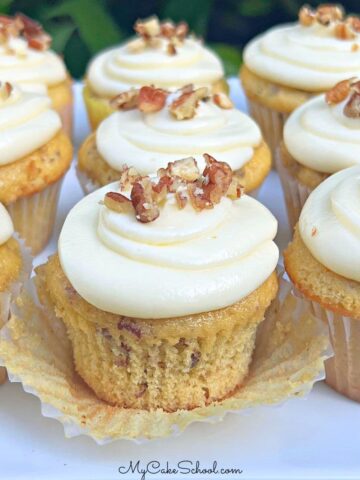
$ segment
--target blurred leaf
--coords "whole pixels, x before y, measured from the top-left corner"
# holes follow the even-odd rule
[[[8,14],[12,3],[13,3],[13,0],[0,0],[0,9],[1,13]]]
[[[71,37],[66,46],[64,52],[64,58],[68,68],[71,73],[72,77],[78,78],[82,77],[86,69],[87,64],[91,56],[91,55],[88,49],[77,33],[75,32]]]
[[[247,17],[262,16],[269,14],[272,10],[276,3],[268,0],[244,0],[238,4],[238,11],[240,15],[247,16]]]
[[[57,52],[61,53],[64,51],[67,44],[70,39],[76,28],[74,24],[70,23],[60,22],[59,23],[48,25],[50,26],[44,25],[46,30],[51,32],[52,40],[52,48]]]
[[[123,36],[119,28],[105,8],[103,0],[67,0],[53,6],[48,6],[46,13],[48,18],[52,18],[68,16],[72,19],[78,30],[80,36],[86,45],[91,54],[93,54],[106,47],[120,42]]]
[[[225,71],[227,76],[232,76],[238,74],[239,68],[242,62],[242,54],[240,49],[224,44],[216,43],[218,44],[210,44],[210,46],[220,57],[224,64]]]
[[[178,21],[185,20],[196,34],[203,36],[206,34],[209,15],[213,5],[213,0],[167,0],[162,10],[161,15],[162,18],[168,18],[178,22]]]

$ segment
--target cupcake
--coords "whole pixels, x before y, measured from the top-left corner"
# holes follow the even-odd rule
[[[230,100],[224,93],[211,94],[207,86],[196,89],[190,85],[177,92],[171,94],[166,91],[152,87],[144,87],[125,92],[114,98],[112,103],[118,110],[102,121],[97,130],[86,139],[79,151],[78,160],[78,169],[79,179],[86,193],[119,179],[126,165],[131,165],[142,175],[154,174],[160,168],[165,168],[169,162],[194,154],[196,161],[201,169],[206,166],[201,153],[208,149],[231,166],[247,192],[254,192],[261,184],[271,168],[271,155],[258,127],[248,116],[234,108]]]
[[[340,170],[360,163],[360,81],[356,79],[349,79],[339,83],[324,95],[317,96],[305,103],[294,111],[287,120],[284,127],[284,138],[278,153],[277,165],[285,195],[290,225],[294,226],[298,220],[302,207],[312,190],[330,175]]]
[[[224,77],[224,72],[220,59],[211,51],[204,46],[201,41],[188,35],[188,26],[183,22],[176,25],[171,22],[160,23],[156,16],[145,20],[136,22],[135,27],[136,37],[119,46],[106,50],[95,57],[88,67],[86,83],[84,90],[84,98],[91,126],[94,130],[100,122],[114,110],[108,100],[132,88],[139,88],[144,85],[152,85],[169,90],[176,90],[187,84],[193,83],[196,87],[207,86],[213,91],[228,91],[228,86]]]
[[[51,37],[44,32],[40,24],[22,14],[17,14],[13,17],[0,16],[0,78],[9,82],[19,84],[24,91],[46,94],[51,98],[53,107],[60,115],[65,131],[71,136],[72,130],[73,102],[71,81],[63,61],[56,53],[49,49],[51,42]]]
[[[12,218],[16,230],[32,250],[34,254],[39,252],[46,244],[52,232],[60,189],[62,180],[72,160],[72,146],[68,136],[62,131],[60,115],[51,108],[51,100],[46,96],[28,92],[24,92],[18,87],[7,82],[2,82],[0,86],[0,200],[7,208]]]
[[[246,94],[250,111],[262,129],[266,140],[274,152],[281,139],[284,122],[289,114],[312,96],[326,91],[340,81],[360,73],[360,19],[352,16],[345,17],[342,8],[336,5],[324,4],[313,10],[307,6],[301,7],[298,23],[282,25],[273,28],[251,41],[244,50],[244,64],[240,73],[242,84]]]
[[[360,190],[360,166],[355,166],[341,171],[326,179],[309,196],[301,213],[292,242],[284,253],[285,269],[298,290],[312,303],[316,315],[327,320],[335,356],[326,362],[326,382],[336,390],[352,399],[360,401],[360,230],[359,194]]]
[[[27,267],[27,260],[24,255],[23,249],[17,240],[13,236],[14,231],[11,219],[5,207],[0,202],[0,329],[8,321],[11,298],[18,293],[22,278]],[[0,367],[0,384],[4,382],[6,378],[6,372],[4,368]]]
[[[247,375],[254,347],[256,331],[278,289],[275,269],[278,259],[278,250],[273,241],[277,228],[277,222],[270,212],[256,200],[241,193],[241,189],[229,166],[205,154],[206,167],[202,175],[193,157],[174,162],[151,178],[131,174],[86,196],[69,213],[59,238],[59,252],[44,265],[37,268],[36,281],[39,297],[45,307],[59,316],[65,324],[72,346],[76,370],[98,397],[112,405],[149,410],[162,409],[169,412],[207,405],[232,395],[241,385]]]

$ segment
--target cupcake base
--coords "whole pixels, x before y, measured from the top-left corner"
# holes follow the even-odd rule
[[[60,193],[63,177],[38,193],[24,197],[6,205],[14,224],[15,229],[25,241],[26,245],[30,246],[33,255],[39,253],[46,245],[51,237],[54,225],[59,195]]]
[[[24,390],[39,397],[43,415],[59,420],[64,426],[66,436],[70,437],[84,434],[93,438],[97,443],[102,444],[121,439],[143,440],[178,434],[190,424],[197,421],[215,422],[221,420],[227,412],[242,411],[258,406],[279,404],[290,398],[307,394],[315,382],[323,377],[323,361],[329,356],[327,331],[323,323],[310,314],[307,304],[292,295],[290,283],[282,281],[279,297],[268,310],[267,317],[258,331],[255,351],[248,376],[242,387],[226,399],[204,407],[167,413],[160,409],[152,411],[114,407],[99,399],[76,374],[69,341],[62,323],[53,316],[49,315],[39,306],[32,281],[29,281],[18,308],[0,335],[0,357],[9,370],[9,380],[22,383]]]

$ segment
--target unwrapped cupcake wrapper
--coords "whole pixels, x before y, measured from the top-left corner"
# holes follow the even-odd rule
[[[283,163],[281,156],[281,150],[279,147],[276,151],[275,156],[276,168],[278,172],[283,190],[289,223],[290,228],[293,229],[298,221],[302,209],[306,201],[313,189],[299,182],[296,177],[292,176],[289,171]]]
[[[76,174],[81,187],[85,195],[87,195],[91,193],[100,188],[102,188],[100,184],[95,182],[89,178],[86,174],[79,169],[78,164],[76,167]]]
[[[32,269],[32,259],[29,248],[25,246],[24,242],[15,233],[15,238],[20,245],[20,249],[22,261],[22,266],[21,271],[19,277],[16,282],[13,282],[8,290],[0,292],[0,328],[2,328],[9,319],[11,306],[20,292],[21,288],[24,283],[30,276]],[[0,367],[0,384],[4,382],[6,378],[6,371],[4,367]]]
[[[334,355],[325,362],[326,378],[326,383],[340,393],[360,403],[360,319],[353,318],[344,316],[323,308],[321,305],[315,302],[311,302],[315,315],[324,320],[328,323],[331,342],[334,353]]]
[[[284,123],[290,114],[276,111],[262,105],[251,99],[247,98],[248,109],[250,114],[259,126],[262,132],[263,136],[271,151],[274,159],[275,152],[282,139]]]
[[[55,221],[57,206],[63,178],[63,177],[47,187],[43,190],[33,195],[26,196],[6,205],[14,224],[14,228],[25,241],[25,242],[31,249],[34,255],[40,252],[47,244],[52,234]]]
[[[29,280],[23,292],[20,301],[10,320],[0,332],[0,363],[7,366],[11,382],[21,382],[25,391],[33,394],[40,398],[43,416],[55,418],[63,424],[66,436],[88,435],[101,445],[119,439],[129,439],[137,441],[179,434],[190,424],[197,421],[217,422],[229,412],[243,412],[254,407],[279,404],[292,397],[307,395],[316,380],[324,378],[324,360],[330,356],[328,335],[326,325],[312,314],[307,303],[294,296],[288,282],[281,280],[280,294],[268,310],[266,318],[258,330],[255,349],[248,376],[241,388],[228,398],[209,406],[169,413],[162,410],[149,411],[115,407],[97,398],[93,391],[82,381],[75,371],[71,346],[63,323],[39,305],[33,281]]]

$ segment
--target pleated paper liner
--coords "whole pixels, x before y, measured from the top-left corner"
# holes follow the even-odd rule
[[[199,421],[215,422],[220,420],[229,412],[240,412],[262,405],[275,405],[294,397],[306,395],[316,381],[324,378],[324,360],[330,356],[329,343],[326,324],[312,315],[308,304],[293,295],[289,283],[282,280],[279,298],[273,303],[258,333],[255,352],[248,377],[242,387],[231,397],[206,407],[167,413],[161,410],[147,411],[114,407],[97,398],[93,392],[79,377],[75,372],[70,345],[62,322],[39,306],[32,281],[29,281],[10,320],[0,333],[0,361],[8,368],[10,381],[22,383],[24,390],[40,398],[43,415],[62,422],[67,438],[83,434],[93,438],[97,443],[102,444],[119,439],[130,439],[138,441],[179,434],[190,424]]]
[[[19,243],[22,260],[22,268],[18,279],[10,285],[9,289],[0,293],[0,328],[2,328],[9,319],[11,305],[19,294],[22,286],[30,276],[32,269],[32,259],[29,248],[25,246],[24,240],[23,242],[16,233],[14,236],[17,242]],[[0,366],[0,386],[6,379],[6,370]]]

